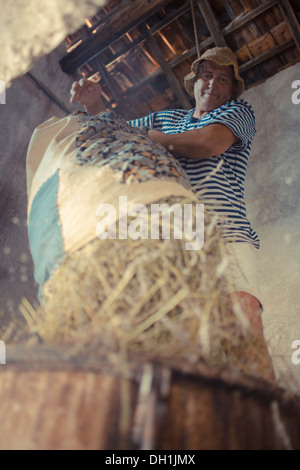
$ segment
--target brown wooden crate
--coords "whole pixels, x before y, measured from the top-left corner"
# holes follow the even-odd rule
[[[244,46],[241,48],[235,53],[237,57],[239,63],[244,63],[252,59],[253,58],[249,49],[248,46]]]
[[[272,28],[270,32],[274,38],[277,45],[291,38],[291,33],[289,28],[285,21],[280,23],[276,27]]]
[[[249,44],[249,49],[254,58],[255,57],[256,57],[267,51],[271,49],[275,46],[275,42],[273,36],[269,33],[265,33],[265,34],[261,36]]]

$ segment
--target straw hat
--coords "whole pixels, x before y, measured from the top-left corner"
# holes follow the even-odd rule
[[[187,91],[190,95],[194,97],[194,80],[197,75],[199,69],[199,65],[201,61],[205,60],[209,60],[214,62],[219,65],[226,66],[233,65],[236,82],[236,97],[242,94],[245,89],[244,82],[239,73],[237,59],[234,53],[230,48],[226,47],[214,47],[206,51],[196,60],[192,63],[191,70],[193,71],[184,78],[184,84]]]

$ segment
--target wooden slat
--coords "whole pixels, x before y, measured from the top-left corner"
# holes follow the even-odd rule
[[[184,92],[170,66],[166,61],[157,43],[150,33],[145,24],[139,26],[139,28],[146,40],[146,43],[154,54],[154,56],[159,63],[162,70],[165,76],[183,108],[190,108],[190,103],[185,93]]]
[[[223,36],[216,19],[213,11],[208,1],[209,0],[198,0],[197,4],[198,4],[199,9],[206,23],[206,25],[211,35],[216,46],[227,46],[227,44]]]
[[[299,23],[292,7],[289,0],[279,0],[278,4],[282,14],[285,20],[288,25],[298,50],[300,53],[300,28]]]
[[[222,29],[222,34],[225,35],[229,34],[241,27],[261,14],[267,10],[271,8],[276,4],[277,4],[277,0],[268,0],[268,1],[262,4],[248,13],[244,13],[240,15],[230,22],[227,26]]]
[[[271,58],[276,55],[282,52],[288,48],[294,43],[293,39],[290,39],[282,44],[274,47],[274,48],[260,55],[240,66],[239,69],[240,73],[246,72],[248,70],[254,67],[260,63]]]
[[[113,78],[108,72],[105,66],[101,63],[101,59],[100,61],[98,55],[93,62],[94,67],[99,73],[102,79],[109,90],[111,94],[112,98],[111,100],[108,96],[108,99],[106,105],[108,107],[112,110],[112,103],[114,102],[118,104],[118,112],[120,112],[120,114],[123,114],[122,105],[122,98],[118,88]]]
[[[94,65],[97,70],[98,70],[100,74],[102,79],[103,79],[111,93],[114,100],[118,103],[121,99],[121,95],[118,87],[104,65],[101,60],[100,55],[98,55],[94,60]]]
[[[267,32],[248,44],[248,47],[253,57],[261,56],[264,53],[271,50],[275,47],[275,42],[273,36],[268,32]]]
[[[185,360],[159,358],[153,359],[129,350],[124,363],[119,354],[105,342],[92,345],[75,337],[69,344],[11,345],[7,347],[7,364],[0,367],[0,450],[165,450],[267,450],[300,449],[299,417],[300,413],[299,396],[264,380],[242,374],[236,369],[225,369],[216,365],[192,364]]]

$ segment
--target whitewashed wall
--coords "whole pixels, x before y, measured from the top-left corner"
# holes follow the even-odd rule
[[[33,266],[28,244],[26,219],[27,205],[26,170],[26,155],[29,142],[35,128],[52,116],[63,117],[74,109],[69,102],[70,95],[69,91],[74,78],[62,73],[58,61],[65,53],[65,48],[63,44],[48,55],[39,60],[29,72],[45,89],[38,88],[35,83],[27,74],[14,80],[11,85],[6,91],[6,104],[0,104],[0,250],[0,339],[3,339],[3,332],[11,320],[15,322],[23,318],[18,309],[23,297],[28,299],[33,305],[37,305],[36,299],[37,287],[33,279]],[[56,102],[52,101],[51,96],[55,97]]]
[[[300,351],[297,356],[297,350],[292,348],[292,343],[300,338],[300,243],[299,239],[300,219],[300,104],[293,103],[292,94],[295,101],[300,101],[300,86],[298,85],[299,92],[291,86],[296,80],[300,80],[300,62],[274,75],[262,84],[256,86],[245,92],[243,96],[253,107],[256,115],[257,133],[250,159],[247,175],[246,194],[248,205],[248,215],[261,240],[260,259],[260,273],[263,293],[265,300],[265,309],[263,315],[265,330],[278,380],[283,385],[295,391],[300,391]],[[298,359],[299,364],[294,364],[291,359],[294,351],[294,359]]]

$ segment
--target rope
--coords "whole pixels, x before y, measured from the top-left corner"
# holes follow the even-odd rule
[[[191,0],[191,10],[193,22],[194,32],[196,46],[197,54],[198,59],[200,56],[200,52],[198,38],[196,22],[195,17],[195,12],[194,7],[193,0]]]

